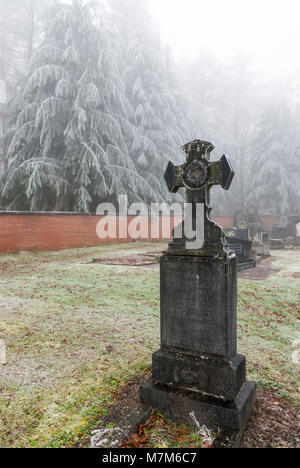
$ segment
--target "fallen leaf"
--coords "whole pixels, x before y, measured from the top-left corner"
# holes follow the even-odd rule
[[[212,444],[209,442],[205,442],[202,444],[202,448],[204,448],[208,449],[212,448]]]

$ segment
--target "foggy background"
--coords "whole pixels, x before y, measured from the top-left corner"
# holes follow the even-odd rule
[[[298,215],[300,196],[299,118],[300,114],[300,69],[298,55],[300,32],[300,6],[298,0],[184,0],[110,0],[104,1],[0,0],[0,155],[1,161],[0,208],[12,210],[48,210],[93,212],[100,202],[117,200],[120,194],[126,193],[131,201],[158,202],[174,200],[167,191],[163,176],[169,159],[180,162],[184,156],[179,147],[196,137],[211,141],[217,146],[212,156],[218,160],[225,152],[232,160],[236,176],[229,193],[214,187],[212,201],[214,215],[232,215],[238,210],[263,214]],[[183,201],[185,195],[182,189],[176,198]]]

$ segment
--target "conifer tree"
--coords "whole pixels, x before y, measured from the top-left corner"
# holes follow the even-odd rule
[[[284,216],[288,213],[296,213],[300,204],[300,156],[299,129],[288,106],[283,102],[269,108],[263,115],[257,127],[257,131],[252,146],[252,158],[249,177],[250,182],[248,202],[248,206],[257,208],[262,214],[279,214]]]
[[[180,148],[189,138],[189,123],[184,111],[184,104],[176,90],[175,82],[169,65],[170,61],[167,53],[164,49],[148,13],[146,4],[137,0],[130,0],[126,2],[119,0],[112,0],[110,4],[112,8],[112,22],[123,40],[122,45],[123,70],[122,75],[125,86],[126,95],[133,111],[129,114],[131,126],[134,130],[127,141],[131,151],[132,158],[140,174],[166,199],[172,200],[166,189],[163,177],[164,172],[170,158],[179,161],[182,156]]]
[[[11,111],[13,116],[7,137],[10,141],[7,156],[8,170],[4,178],[2,197],[8,208],[24,210],[66,210],[87,212],[94,211],[101,201],[115,201],[120,194],[127,193],[132,200],[153,200],[155,193],[151,185],[137,173],[124,138],[124,128],[132,129],[127,116],[131,113],[131,108],[122,90],[122,84],[119,79],[117,50],[113,36],[107,31],[99,31],[94,24],[90,2],[74,0],[72,5],[55,4],[48,10],[43,42],[33,54],[29,76],[24,87],[12,103]]]

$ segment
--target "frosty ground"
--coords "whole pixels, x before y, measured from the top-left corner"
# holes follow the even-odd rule
[[[0,256],[0,337],[7,345],[7,364],[0,369],[0,447],[67,447],[76,445],[105,420],[121,388],[131,381],[140,378],[151,371],[151,353],[159,348],[159,266],[115,266],[92,262],[96,258],[124,257],[164,249],[162,244],[131,243],[117,246],[109,246],[60,252]],[[296,325],[299,318],[300,250],[291,251],[273,252],[273,260],[265,274],[259,276],[242,274],[239,280],[238,333],[239,351],[247,356],[249,379],[255,380],[261,388],[270,389],[295,407],[300,406],[297,391],[297,378],[299,370],[299,346],[300,336]]]

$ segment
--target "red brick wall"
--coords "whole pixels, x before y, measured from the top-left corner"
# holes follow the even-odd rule
[[[268,232],[272,232],[274,226],[278,225],[280,218],[280,216],[272,215],[269,215],[265,216],[261,216],[261,220],[262,226],[264,231]]]
[[[0,213],[0,253],[13,253],[21,251],[51,251],[84,247],[90,247],[110,243],[131,242],[133,239],[128,235],[126,239],[99,239],[96,233],[97,224],[104,217],[93,215],[57,214],[25,213]],[[169,233],[169,237],[171,237],[171,232],[174,227],[181,219],[175,220],[172,218]],[[148,219],[149,233],[151,233],[150,222]],[[132,217],[128,217],[128,223],[130,223]],[[160,227],[160,236],[162,236],[162,230]]]
[[[219,224],[225,229],[229,229],[233,226],[234,222],[234,217],[232,216],[221,216],[217,217],[213,217],[213,220]]]
[[[21,251],[51,251],[84,247],[90,247],[110,243],[130,242],[133,239],[128,235],[126,239],[98,239],[96,232],[97,223],[103,218],[101,216],[91,215],[36,213],[0,213],[0,253],[13,253]],[[227,217],[214,217],[213,219],[225,228],[230,228],[233,224],[233,217],[229,216]],[[277,223],[279,217],[266,217],[266,230],[270,230],[270,226]],[[171,237],[171,232],[174,226],[180,222],[179,218],[176,219],[172,218],[168,237]],[[162,229],[160,225],[160,238],[162,238]],[[150,227],[150,220],[148,220],[149,232],[151,232]],[[133,218],[129,218],[129,222]]]

